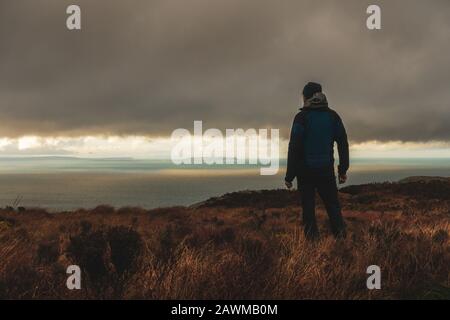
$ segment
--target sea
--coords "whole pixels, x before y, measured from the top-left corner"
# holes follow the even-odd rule
[[[0,157],[0,207],[10,206],[35,207],[44,208],[50,211],[69,211],[83,208],[90,209],[102,204],[118,207],[142,207],[147,209],[171,206],[186,206],[234,191],[249,190],[275,189],[284,187],[285,161],[280,161],[280,168],[277,175],[267,176],[260,175],[260,167],[247,165],[233,165],[225,166],[213,165],[177,166],[166,160],[154,160],[123,158],[100,158],[91,159],[68,157]],[[351,167],[348,173],[348,182],[342,186],[377,182],[396,181],[409,176],[450,176],[450,158],[415,158],[411,159],[397,158],[358,158],[351,160]]]

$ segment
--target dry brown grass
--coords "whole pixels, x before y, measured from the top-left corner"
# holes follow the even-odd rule
[[[41,209],[20,211],[0,210],[0,297],[10,299],[42,298],[71,299],[107,298],[122,299],[381,299],[450,298],[449,268],[450,264],[450,200],[437,198],[434,190],[430,197],[411,197],[415,186],[391,187],[373,185],[341,194],[348,230],[348,239],[335,241],[330,235],[323,207],[318,208],[322,239],[315,243],[306,242],[301,231],[300,210],[296,201],[297,195],[287,191],[266,191],[262,193],[238,193],[211,200],[194,208],[179,207],[150,210],[135,208],[115,209],[107,206],[67,213],[49,214]],[[66,287],[66,266],[77,263],[83,269],[82,290],[69,291]],[[369,291],[366,287],[366,268],[374,263],[382,269],[382,290]]]

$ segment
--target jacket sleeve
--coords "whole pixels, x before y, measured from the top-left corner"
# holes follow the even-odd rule
[[[302,138],[305,130],[303,122],[301,112],[295,118],[292,127],[291,131],[288,151],[287,164],[287,170],[285,178],[285,181],[292,182],[297,175],[297,169],[300,159]]]
[[[335,141],[337,142],[339,158],[338,173],[341,175],[347,174],[346,173],[349,168],[349,146],[346,131],[343,123],[340,117],[336,113],[337,117],[336,130]]]

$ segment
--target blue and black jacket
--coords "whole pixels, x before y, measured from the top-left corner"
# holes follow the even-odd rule
[[[349,167],[349,149],[346,131],[342,121],[338,114],[327,106],[321,107],[308,107],[302,108],[295,118],[293,124],[290,137],[287,166],[286,181],[291,182],[297,177],[301,179],[302,176],[313,175],[334,175],[334,142],[336,142],[338,147],[339,160],[338,171],[340,175],[345,174]]]

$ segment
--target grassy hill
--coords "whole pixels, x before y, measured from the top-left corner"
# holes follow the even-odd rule
[[[189,207],[177,207],[146,210],[139,208],[114,208],[103,205],[94,209],[50,214],[40,209],[0,209],[0,298],[27,298],[90,299],[94,298],[195,299],[415,299],[450,299],[450,181],[441,179],[415,179],[395,183],[387,183],[352,186],[341,189],[340,196],[348,229],[348,239],[336,241],[330,235],[323,206],[318,202],[318,217],[322,239],[316,243],[306,243],[302,233],[298,192],[281,190],[247,191],[227,194]],[[71,291],[66,288],[66,267],[72,264],[80,265],[82,272],[82,289]],[[366,267],[374,264],[380,266],[382,274],[381,290],[367,290],[366,285]]]

